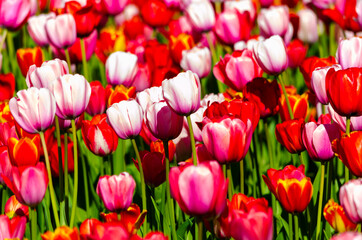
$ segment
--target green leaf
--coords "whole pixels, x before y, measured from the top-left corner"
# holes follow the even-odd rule
[[[179,228],[178,228],[176,232],[178,239],[179,239],[183,240],[186,232],[188,232],[190,229],[194,224],[194,218],[190,218],[186,220],[185,221]]]

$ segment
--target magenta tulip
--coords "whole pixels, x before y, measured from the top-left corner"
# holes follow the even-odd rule
[[[45,195],[47,189],[48,183],[48,179],[44,163],[39,161],[36,166],[30,166],[21,171],[16,167],[12,167],[12,171],[10,177],[3,176],[6,184],[9,188],[14,194],[19,202],[26,205],[30,207],[34,207],[40,203],[43,199]],[[28,184],[30,183],[37,183],[35,184]]]
[[[210,161],[206,162],[202,162],[196,166],[189,164],[185,166],[171,168],[169,178],[172,197],[176,200],[183,212],[189,215],[210,219],[219,216],[223,211],[226,206],[226,200],[228,181],[224,177],[221,166],[215,161]]]
[[[12,168],[12,164],[11,164],[7,148],[0,148],[1,153],[0,154],[0,184],[3,185],[5,184],[3,177],[4,176],[9,177],[11,176]]]
[[[99,81],[94,81],[90,83],[91,89],[91,94],[89,103],[86,109],[86,111],[89,115],[94,116],[99,114],[103,114],[106,108],[106,91],[101,82]]]
[[[26,83],[28,87],[45,88],[52,90],[53,81],[54,82],[55,82],[57,78],[64,75],[69,73],[69,71],[67,63],[63,60],[58,59],[54,59],[43,63],[40,68],[35,66],[37,65],[32,65],[29,69],[26,78]]]
[[[210,50],[206,47],[201,48],[199,47],[195,47],[189,50],[184,50],[182,53],[182,57],[180,65],[184,70],[189,70],[197,74],[200,79],[206,77],[210,73],[211,67],[211,55]]]
[[[210,31],[213,27],[215,23],[215,15],[214,10],[212,4],[208,1],[195,1],[193,2],[187,6],[186,10],[186,14],[190,21],[194,29],[199,32]]]
[[[98,182],[96,191],[99,196],[103,202],[107,210],[114,212],[119,212],[127,209],[131,205],[136,184],[134,180],[130,174],[126,172],[124,172],[117,175],[100,177]]]
[[[81,115],[85,110],[89,102],[90,97],[91,93],[91,89],[90,85],[87,81],[82,75],[77,74],[73,75],[71,74],[67,74],[57,78],[57,79],[53,84],[53,90],[52,90],[57,106],[56,111],[56,115],[61,118],[66,119],[74,119]]]
[[[67,48],[71,46],[75,43],[77,35],[76,28],[76,24],[74,18],[71,14],[62,14],[60,15],[59,15],[53,19],[48,19],[45,25],[45,28],[46,32],[49,42],[57,48],[61,49],[63,48]]]
[[[357,223],[362,223],[362,179],[353,179],[355,180],[351,180],[343,185],[340,189],[339,196],[340,203],[344,210],[347,216],[352,222]]]
[[[118,136],[122,139],[127,139],[136,137],[140,132],[142,128],[143,117],[143,111],[141,107],[137,102],[137,101],[133,99],[129,99],[129,100],[116,103],[107,109],[107,119],[109,123]]]
[[[348,69],[346,68],[356,67],[361,68],[362,66],[362,39],[359,37],[353,37],[349,39],[345,39],[339,42],[338,49],[337,48],[336,58],[339,64],[341,65],[342,69]]]
[[[3,214],[5,215],[0,215],[0,239],[23,239],[24,233],[25,235],[26,224],[27,220],[25,216],[19,216],[13,217],[11,220],[7,215]]]
[[[199,77],[194,73],[190,71],[179,73],[176,77],[166,80],[162,81],[162,86],[163,96],[167,103],[177,114],[187,116],[195,112],[199,109],[200,105],[201,90]]]
[[[289,9],[286,5],[283,5],[279,6],[272,6],[269,8],[265,9],[261,9],[261,10],[258,16],[257,21],[260,29],[260,33],[263,37],[267,38],[276,35],[283,37],[287,32],[289,24]]]
[[[105,14],[112,15],[114,16],[121,13],[127,5],[129,2],[129,0],[96,0],[95,2],[96,6],[95,4],[97,10]]]
[[[54,120],[56,108],[55,100],[51,92],[47,89],[43,88],[39,89],[33,87],[26,90],[22,90],[17,93],[18,98],[13,97],[9,103],[10,110],[16,122],[26,131],[30,133],[37,133],[45,130],[51,126]]]
[[[174,139],[180,135],[183,125],[183,121],[184,117],[177,114],[170,108],[164,100],[159,102],[154,103],[147,108],[145,116],[146,124],[152,135],[159,139],[164,140],[169,140]]]
[[[37,45],[43,47],[43,46],[47,46],[49,43],[45,28],[46,21],[50,19],[54,19],[56,15],[52,12],[51,12],[47,14],[42,14],[35,16],[30,17],[28,20],[28,24],[27,29],[31,37]]]
[[[131,53],[121,52],[120,51],[111,54],[108,58],[105,65],[106,69],[107,82],[113,86],[119,85],[123,84],[126,88],[132,86],[137,69],[137,56]]]
[[[261,40],[256,44],[254,45],[253,52],[256,60],[261,68],[267,73],[271,75],[277,75],[284,71],[288,66],[288,59],[285,46],[282,39],[279,35],[275,35],[265,40]]]
[[[340,132],[337,124],[320,124],[318,125],[314,122],[309,122],[304,125],[302,136],[303,142],[307,150],[309,155],[313,160],[318,161],[328,161],[334,157],[334,153],[332,149],[332,145],[331,142],[335,139],[340,138]]]
[[[31,5],[31,1],[29,0],[4,0],[0,1],[0,26],[8,29],[13,31],[19,29],[25,23],[27,19],[30,15]]]

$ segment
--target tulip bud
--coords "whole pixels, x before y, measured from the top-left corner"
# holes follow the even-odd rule
[[[11,161],[12,165],[20,168],[20,170],[29,166],[34,166],[38,163],[40,156],[40,138],[37,134],[35,137],[31,139],[27,137],[22,138],[19,140],[15,138],[9,138],[8,143],[9,156]]]
[[[302,128],[304,124],[304,119],[294,119],[292,120],[287,120],[282,123],[277,124],[276,127],[275,132],[276,138],[280,144],[281,143],[287,150],[287,151],[293,154],[295,153],[299,153],[305,150],[302,137]]]
[[[123,84],[126,88],[132,86],[137,67],[137,56],[133,54],[124,52],[116,52],[111,54],[108,58],[106,62],[106,68],[107,82],[113,86],[119,85]]]

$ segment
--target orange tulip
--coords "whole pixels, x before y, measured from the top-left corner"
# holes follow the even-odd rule
[[[42,239],[45,240],[80,240],[80,236],[76,227],[75,227],[72,229],[66,226],[60,226],[62,227],[58,227],[54,232],[48,231],[44,234],[41,235]]]
[[[182,58],[182,51],[191,49],[195,44],[192,36],[185,33],[182,33],[177,36],[176,37],[171,35],[170,38],[169,46],[171,54],[172,57],[177,64],[179,64]]]
[[[305,93],[301,95],[302,96],[296,94],[294,95],[289,95],[288,93],[288,97],[292,110],[295,119],[299,119],[300,118],[305,119],[307,116],[309,104],[308,103],[308,97]],[[290,119],[289,113],[284,94],[282,94],[280,100],[279,104],[280,106],[280,111],[279,111],[282,121],[283,122]]]
[[[34,48],[18,49],[16,54],[18,63],[19,66],[23,76],[26,77],[29,67],[34,64],[38,67],[40,67],[44,60],[44,57],[40,47],[39,47]]]
[[[110,87],[107,87],[106,90],[106,95],[108,100],[107,102],[109,107],[113,104],[124,100],[128,100],[130,98],[135,98],[136,92],[136,88],[132,86],[133,87],[128,88],[122,85],[117,85],[114,90]]]
[[[27,137],[22,138],[19,140],[13,137],[8,139],[8,144],[9,154],[10,160],[13,166],[19,167],[20,169],[29,166],[34,166],[38,163],[40,156],[40,139],[39,135],[36,135],[35,137],[31,139]]]

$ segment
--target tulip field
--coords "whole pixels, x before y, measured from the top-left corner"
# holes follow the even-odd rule
[[[211,240],[217,239],[252,240],[362,240],[362,0],[9,0],[0,1],[0,239],[61,240]]]

